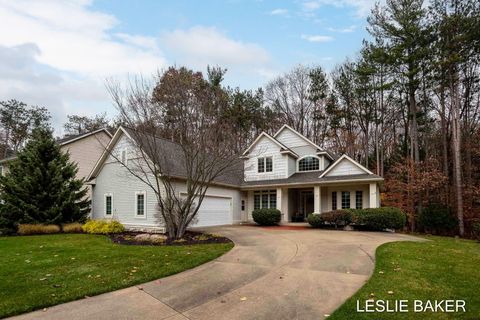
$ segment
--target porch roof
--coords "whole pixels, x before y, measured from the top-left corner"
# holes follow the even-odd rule
[[[280,179],[264,180],[248,181],[243,182],[241,186],[243,188],[250,188],[267,186],[290,185],[319,184],[325,184],[345,182],[375,181],[381,181],[384,179],[378,175],[372,174],[342,175],[340,176],[330,176],[319,178],[323,171],[313,171],[311,172],[304,172],[296,173],[292,175],[288,178]]]

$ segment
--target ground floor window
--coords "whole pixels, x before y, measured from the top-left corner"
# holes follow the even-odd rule
[[[346,209],[350,208],[350,192],[348,191],[342,191],[341,207],[342,209]]]
[[[361,191],[356,191],[356,209],[362,209],[363,205],[363,192]]]
[[[111,216],[112,214],[112,195],[110,194],[105,194],[105,215],[107,216]]]
[[[276,208],[276,190],[263,190],[261,191],[255,191],[254,194],[254,209],[271,208]]]
[[[332,210],[337,210],[337,192],[333,191],[335,192],[332,192]]]
[[[135,212],[137,217],[143,217],[145,216],[146,200],[146,192],[142,191],[144,192],[136,192],[135,207]]]

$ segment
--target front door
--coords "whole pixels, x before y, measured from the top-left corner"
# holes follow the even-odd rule
[[[314,195],[313,191],[307,190],[309,191],[300,191],[300,196],[299,211],[300,215],[302,215],[304,219],[310,214],[314,212]]]

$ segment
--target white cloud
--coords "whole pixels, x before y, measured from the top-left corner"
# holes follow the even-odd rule
[[[97,11],[92,8],[90,0],[56,1],[52,0],[36,1],[18,0],[14,1],[0,0],[0,84],[0,100],[15,98],[33,104],[45,106],[51,111],[57,129],[65,119],[67,114],[93,114],[107,111],[110,116],[114,114],[110,99],[105,89],[105,78],[125,79],[127,75],[142,73],[148,75],[169,65],[166,55],[167,50],[172,53],[170,63],[180,64],[199,70],[205,70],[206,65],[220,65],[229,69],[226,78],[245,81],[241,84],[256,84],[251,75],[255,74],[261,83],[270,67],[270,57],[267,51],[257,44],[235,40],[213,27],[199,26],[184,30],[180,29],[165,32],[157,37],[116,32],[115,28],[120,22],[115,16]]]
[[[149,72],[166,65],[166,60],[158,48],[153,45],[153,40],[146,37],[141,38],[143,42],[150,41],[150,47],[138,47],[138,36],[122,34],[116,37],[111,36],[109,32],[119,21],[113,16],[91,10],[89,1],[6,1],[0,0],[0,25],[2,30],[9,30],[0,34],[0,43],[10,46],[33,42],[40,48],[41,54],[37,59],[42,63],[58,69],[92,77],[103,77],[121,74],[128,72]],[[136,39],[137,43],[131,43]]]
[[[109,98],[101,83],[87,79],[75,79],[71,77],[61,75],[58,71],[38,62],[37,58],[42,54],[37,45],[29,43],[16,46],[9,47],[0,45],[0,100],[17,99],[29,104],[47,107],[52,115],[52,122],[55,127],[60,127],[68,114],[74,113],[81,114],[92,114],[100,112],[96,108]],[[82,110],[75,109],[73,105],[82,105]]]
[[[307,12],[312,12],[317,10],[323,6],[332,6],[340,8],[353,8],[356,16],[360,18],[364,18],[369,15],[374,5],[379,0],[309,0],[301,3],[302,9]]]
[[[288,15],[288,11],[287,9],[277,8],[279,9],[275,9],[269,12],[270,15],[275,15],[284,16]]]
[[[343,33],[350,33],[356,30],[357,28],[357,26],[355,25],[351,25],[351,26],[343,28],[334,28],[332,27],[328,28],[329,31]]]
[[[207,64],[224,66],[228,68],[238,66],[249,66],[262,65],[269,62],[270,58],[268,52],[257,44],[251,43],[247,43],[231,39],[225,34],[212,27],[197,26],[186,30],[178,29],[170,32],[166,32],[161,35],[162,43],[168,48],[174,52],[176,57],[179,57],[183,62],[190,66],[194,66],[198,68],[204,68]]]
[[[334,38],[330,36],[320,35],[301,35],[301,38],[310,42],[329,42],[333,40],[334,40]]]

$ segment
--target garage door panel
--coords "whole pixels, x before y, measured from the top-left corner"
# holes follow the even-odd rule
[[[210,226],[230,224],[232,223],[231,212],[231,198],[226,198],[209,196],[205,196],[201,206],[197,214],[197,222],[192,226],[199,227]]]

